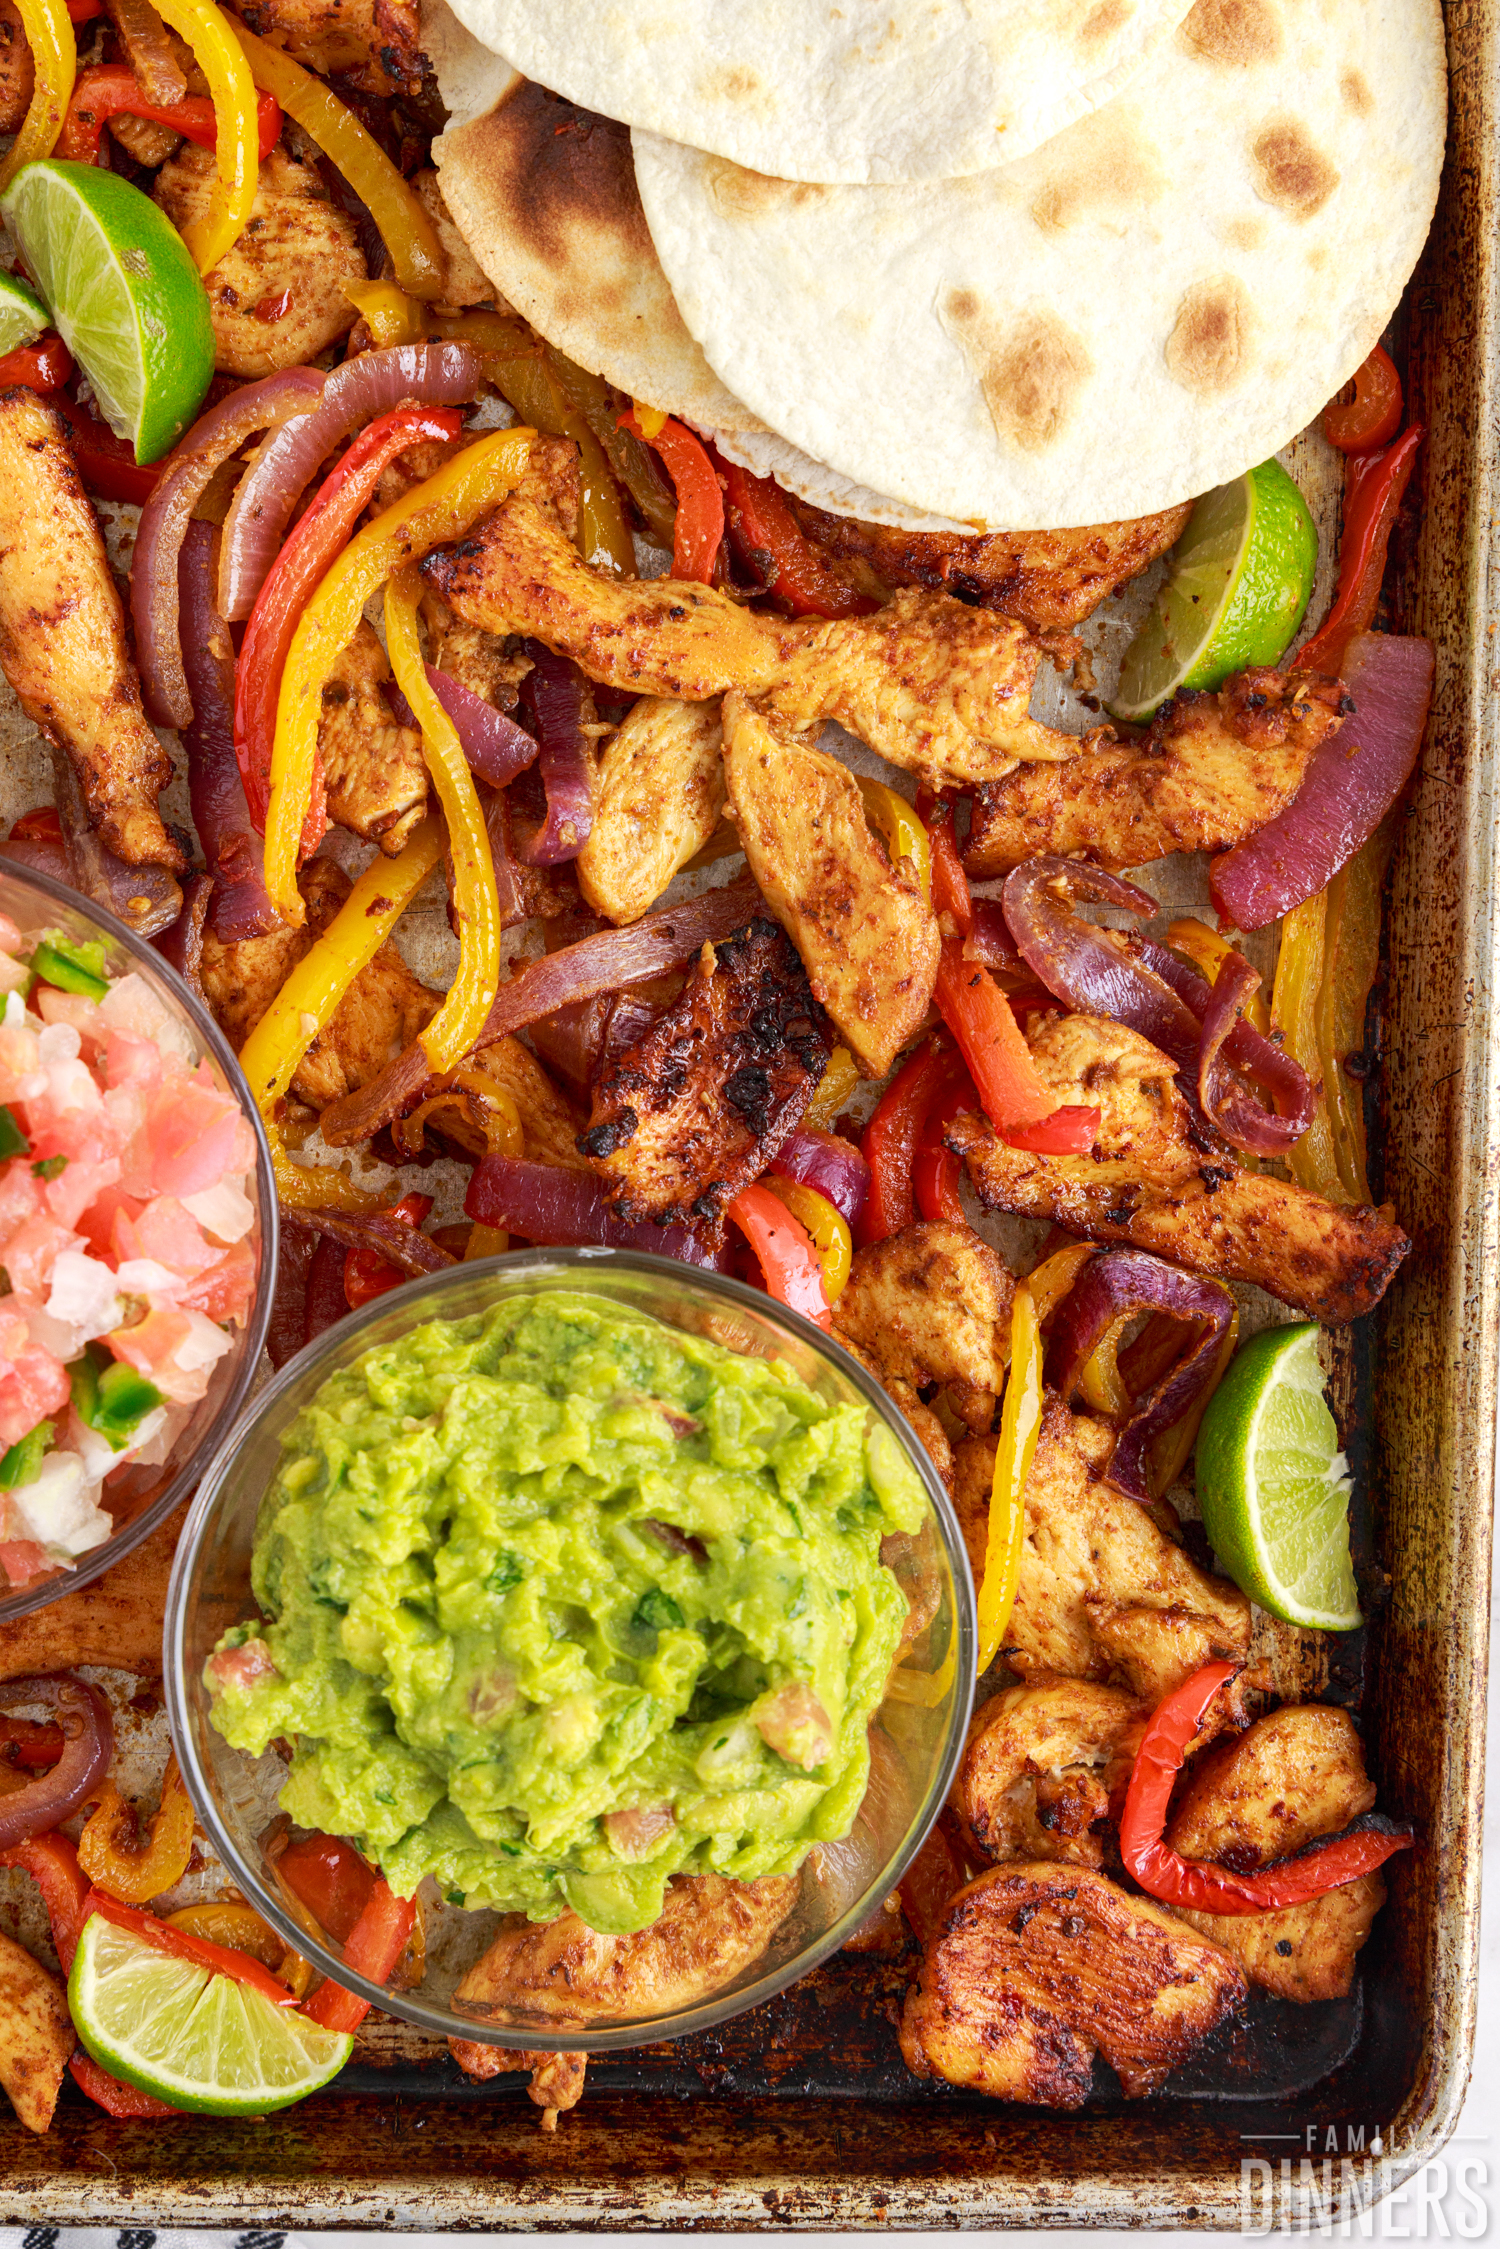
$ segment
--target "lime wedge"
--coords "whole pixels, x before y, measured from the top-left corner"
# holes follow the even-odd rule
[[[215,345],[206,291],[179,234],[147,196],[116,174],[76,162],[48,160],[24,165],[0,201],[2,215],[66,344],[87,375],[105,419],[118,436],[133,442],[138,463],[150,463],[167,451],[194,419],[214,373]]]
[[[0,272],[0,353],[9,353],[34,341],[50,324],[50,317],[44,304],[23,281]]]
[[[1351,1487],[1334,1420],[1326,1404],[1316,1323],[1301,1323],[1264,1330],[1241,1347],[1203,1417],[1196,1448],[1196,1485],[1207,1534],[1220,1560],[1243,1592],[1284,1623],[1330,1631],[1350,1631],[1362,1621],[1349,1552],[1348,1506]]]
[[[286,2107],[324,2086],[347,2061],[353,2042],[349,2035],[327,2031],[290,2008],[279,2008],[247,1985],[144,1943],[129,1931],[95,1913],[85,1925],[68,1982],[69,2009],[83,2045],[98,2063],[117,2077],[184,2110],[226,2115],[260,2115]]]
[[[1274,459],[1199,499],[1169,559],[1168,575],[1147,618],[1123,657],[1118,688],[1109,706],[1114,717],[1131,722],[1143,722],[1180,687],[1211,688],[1249,665],[1275,665],[1291,642],[1310,598],[1317,561],[1317,534],[1305,500],[1287,472]]]

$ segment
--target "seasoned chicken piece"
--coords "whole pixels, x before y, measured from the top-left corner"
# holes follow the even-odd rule
[[[568,1169],[588,1170],[586,1159],[577,1151],[576,1140],[585,1120],[582,1112],[555,1086],[532,1054],[515,1037],[507,1036],[471,1056],[423,1105],[419,1113],[448,1139],[479,1157],[488,1151],[483,1112],[486,1089],[492,1087],[512,1101],[522,1124],[522,1159]]]
[[[82,784],[90,815],[104,844],[129,864],[182,869],[184,856],[162,822],[156,799],[172,776],[172,761],[145,720],[137,674],[127,652],[123,611],[93,508],[82,486],[60,417],[28,387],[0,391],[0,492],[10,496],[0,500],[0,663],[26,714],[50,742],[66,750]]]
[[[792,496],[790,504],[808,538],[857,590],[880,599],[893,588],[912,584],[947,591],[1045,632],[1066,631],[1084,619],[1109,595],[1145,568],[1176,541],[1191,511],[1191,502],[1144,519],[1061,531],[1003,532],[968,537],[957,533],[917,533],[827,513]]]
[[[542,2130],[555,2133],[559,2113],[576,2106],[584,2089],[587,2060],[586,2053],[500,2048],[472,2041],[449,2038],[449,2050],[467,2077],[480,2082],[514,2071],[530,2071],[529,2098],[543,2110]]]
[[[795,950],[775,923],[759,919],[717,946],[706,943],[681,995],[638,1043],[604,1068],[596,1082],[590,1126],[579,1141],[621,1218],[714,1227],[735,1195],[764,1171],[799,1120],[825,1068],[832,1042]]]
[[[1347,1711],[1310,1704],[1276,1710],[1233,1739],[1218,1743],[1194,1766],[1166,1838],[1170,1848],[1191,1859],[1219,1862],[1246,1874],[1294,1853],[1319,1836],[1337,1833],[1374,1807],[1376,1792],[1365,1772],[1361,1743]],[[1184,1912],[1181,1917],[1240,1959],[1251,1981],[1288,2000],[1307,2002],[1343,1997],[1350,1990],[1356,1957],[1387,1894],[1381,1875],[1374,1871],[1302,1905],[1264,1914],[1223,1916]]]
[[[546,512],[518,490],[465,540],[429,555],[420,566],[425,580],[461,617],[492,632],[522,631],[572,658],[589,677],[622,690],[697,703],[729,690],[770,698],[785,724],[800,731],[835,718],[888,759],[935,786],[973,786],[1008,772],[1018,758],[1071,758],[1095,740],[1054,732],[1028,717],[1027,709],[1042,649],[1021,627],[941,595],[904,591],[874,617],[796,622],[745,608],[715,588],[678,580],[623,581],[588,568]]]
[[[525,642],[518,637],[493,634],[461,621],[430,593],[423,596],[422,615],[427,624],[433,663],[509,716],[515,714],[522,682],[533,668],[531,657],[525,653]],[[381,494],[381,505],[390,505],[392,500]],[[392,492],[391,498],[397,497],[407,486]]]
[[[1001,2098],[1057,2108],[1078,2108],[1088,2095],[1095,2052],[1113,2068],[1127,2097],[1151,2094],[1247,1997],[1239,1965],[1214,1945],[1187,1933],[1182,1922],[1146,1899],[1128,1895],[1101,1875],[1078,1867],[1023,1862],[995,1867],[959,1892],[925,1954],[917,1982],[908,1995],[900,2028],[901,2050],[912,2071]]]
[[[168,160],[182,144],[182,136],[170,128],[148,119],[121,112],[107,119],[107,129],[110,135],[134,162],[154,171]]]
[[[1206,1153],[1194,1146],[1171,1061],[1139,1034],[1110,1020],[1083,1015],[1043,1017],[1027,1035],[1040,1078],[1062,1104],[1087,1104],[1102,1110],[1096,1145],[1088,1156],[1037,1155],[1000,1143],[980,1115],[964,1112],[945,1131],[946,1144],[965,1159],[970,1178],[985,1205],[1032,1217],[1054,1219],[1074,1234],[1100,1241],[1130,1242],[1194,1271],[1257,1284],[1286,1303],[1330,1325],[1353,1320],[1377,1304],[1411,1244],[1402,1229],[1372,1209],[1334,1205],[1294,1183],[1242,1169],[1228,1149]]]
[[[719,825],[725,799],[720,708],[717,702],[689,704],[643,696],[605,745],[596,775],[592,828],[575,865],[580,888],[595,912],[618,925],[641,919],[677,874],[704,846]]]
[[[1040,1672],[1126,1684],[1152,1706],[1211,1658],[1243,1659],[1251,1638],[1250,1604],[1232,1585],[1202,1573],[1139,1503],[1113,1490],[1103,1479],[1116,1441],[1108,1423],[1070,1410],[1049,1391],[1026,1491],[1026,1525],[1017,1590],[1001,1658],[1027,1678]],[[995,1446],[990,1438],[974,1437],[956,1449],[954,1499],[977,1581],[982,1582]]]
[[[801,953],[815,996],[833,1019],[865,1073],[881,1076],[920,1026],[931,999],[942,945],[936,919],[907,868],[892,869],[883,845],[869,828],[860,791],[848,767],[823,751],[778,731],[745,698],[733,693],[723,701],[724,766],[730,809],[757,886]]]
[[[504,305],[493,284],[481,269],[446,207],[436,170],[429,167],[417,173],[409,183],[435,225],[445,260],[442,303],[459,309],[477,305]]]
[[[838,1340],[894,1402],[906,1418],[944,1483],[951,1491],[954,1478],[954,1455],[946,1430],[936,1413],[921,1400],[916,1389],[910,1382],[886,1375],[877,1361],[849,1335],[837,1328],[837,1310],[835,1306],[835,1330]]]
[[[216,365],[219,372],[254,379],[310,361],[353,327],[357,314],[344,285],[368,278],[353,221],[331,203],[319,175],[277,146],[262,163],[252,213],[244,231],[205,279],[216,344]],[[158,175],[152,197],[179,231],[207,215],[218,192],[214,151],[187,143]]]
[[[397,856],[427,809],[428,779],[420,732],[398,722],[385,691],[392,675],[384,649],[369,623],[362,618],[351,641],[334,663],[323,690],[318,746],[324,770],[329,818],[379,845],[391,857]]]
[[[320,76],[345,76],[358,91],[377,96],[427,94],[433,86],[432,66],[422,49],[419,0],[246,0],[241,12],[249,28]]]
[[[1342,722],[1343,687],[1336,679],[1260,668],[1235,675],[1215,694],[1182,689],[1156,718],[1143,741],[1105,746],[1060,766],[1027,766],[978,791],[964,865],[971,877],[1001,874],[1035,856],[1054,853],[1083,858],[1111,869],[1133,868],[1170,853],[1227,850],[1275,818],[1297,794],[1313,752]]]
[[[12,0],[0,0],[0,133],[13,134],[19,130],[30,104],[34,81],[34,73],[30,48],[19,11]]]
[[[862,1347],[879,1368],[881,1380],[895,1379],[916,1387],[937,1382],[955,1387],[958,1411],[978,1430],[988,1430],[1008,1355],[1008,1321],[1015,1283],[996,1252],[968,1227],[935,1222],[916,1224],[856,1253],[847,1283],[833,1311],[836,1330]]]
[[[11,1937],[0,1934],[0,2079],[21,2124],[31,2133],[44,2134],[50,2127],[60,2086],[77,2041],[62,1982]]]
[[[973,1718],[963,1760],[950,1800],[977,1858],[1047,1860],[1098,1868],[1102,1858],[1102,1841],[1095,1831],[1121,1799],[1152,1706],[1118,1689],[1044,1672],[986,1702]]]
[[[387,942],[355,979],[324,1031],[314,1038],[292,1082],[292,1093],[316,1111],[369,1082],[430,1022],[443,998],[416,979],[393,943]],[[307,920],[301,928],[279,928],[266,935],[225,946],[207,929],[200,972],[205,994],[232,1047],[239,1051],[293,968],[336,915],[352,886],[332,859],[313,858],[297,878],[307,906]]]
[[[483,1957],[465,1975],[454,1992],[455,2010],[486,2022],[526,2030],[583,2030],[598,2022],[661,2015],[698,2002],[729,1983],[762,1954],[799,1894],[800,1877],[771,1877],[748,1883],[711,1875],[674,1877],[667,1886],[661,1917],[647,1928],[624,1936],[596,1933],[571,1910],[542,1925],[511,1916]]]

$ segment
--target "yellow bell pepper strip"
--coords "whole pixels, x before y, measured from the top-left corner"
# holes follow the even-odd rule
[[[829,1130],[844,1110],[861,1081],[857,1065],[846,1046],[834,1047],[824,1072],[804,1112],[803,1122],[818,1129]]]
[[[676,502],[672,483],[650,447],[620,425],[621,398],[602,377],[582,368],[548,342],[543,353],[569,399],[577,405],[601,445],[618,482],[626,489],[655,543],[670,550],[674,542]]]
[[[1045,1327],[1052,1314],[1072,1288],[1084,1266],[1095,1253],[1094,1244],[1078,1243],[1059,1249],[1034,1269],[1026,1281],[1033,1301],[1039,1326]]]
[[[868,822],[880,833],[894,867],[903,859],[911,861],[911,872],[925,903],[932,903],[932,851],[927,829],[912,807],[896,791],[864,774],[857,778]]]
[[[1334,1158],[1346,1195],[1358,1204],[1370,1204],[1362,1089],[1349,1073],[1348,1058],[1364,1049],[1369,998],[1379,971],[1383,889],[1394,845],[1394,829],[1389,818],[1332,879],[1326,895],[1324,973],[1315,1009],[1315,1032]]]
[[[399,287],[424,301],[441,298],[446,282],[446,260],[434,224],[414,190],[347,106],[321,81],[290,56],[269,45],[236,20],[234,27],[256,85],[267,89],[332,162],[352,190],[364,202],[389,253]]]
[[[183,229],[183,239],[201,274],[208,272],[222,259],[248,224],[258,182],[260,129],[256,86],[232,25],[212,0],[155,0],[165,22],[187,42],[207,82],[217,122],[215,149],[218,190],[208,215]]]
[[[293,1164],[283,1144],[276,1111],[314,1037],[327,1025],[356,976],[373,958],[423,881],[442,858],[446,841],[440,823],[429,817],[418,827],[394,861],[379,855],[361,876],[334,920],[294,969],[240,1052],[240,1065],[259,1108],[270,1145],[280,1200],[298,1206],[364,1211],[374,1208],[376,1198],[355,1187],[340,1171],[327,1167],[305,1168]]]
[[[1272,1022],[1290,1056],[1316,1086],[1320,1073],[1317,1033],[1318,1000],[1325,973],[1327,892],[1321,892],[1297,905],[1283,919],[1272,1002]],[[1326,1096],[1322,1092],[1307,1132],[1286,1152],[1295,1181],[1328,1200],[1342,1204],[1350,1200],[1339,1171]]]
[[[270,1970],[296,1999],[302,1998],[311,1986],[315,1972],[311,1963],[289,1947],[261,1916],[243,1901],[231,1899],[188,1906],[166,1917],[166,1925],[208,1942],[248,1954]]]
[[[772,1172],[765,1175],[761,1183],[775,1195],[804,1227],[822,1266],[825,1292],[830,1306],[836,1303],[849,1278],[853,1252],[850,1228],[834,1205],[815,1189]]]
[[[1115,1322],[1101,1339],[1082,1370],[1078,1383],[1085,1401],[1092,1410],[1109,1418],[1121,1421],[1128,1420],[1132,1410],[1132,1399],[1119,1370],[1117,1354],[1122,1333],[1137,1315],[1131,1312]]]
[[[441,1009],[419,1037],[432,1073],[447,1072],[467,1054],[482,1029],[499,984],[501,919],[495,875],[483,811],[470,767],[453,723],[432,690],[426,676],[417,618],[422,588],[413,571],[401,571],[387,582],[384,606],[387,648],[396,680],[421,728],[424,759],[431,774],[448,828],[460,949],[459,968]]]
[[[368,326],[375,344],[382,349],[424,341],[428,333],[424,305],[391,281],[375,280],[344,284],[344,294],[356,307]]]
[[[34,71],[33,93],[19,132],[0,166],[0,191],[4,190],[24,164],[48,157],[57,143],[69,108],[77,70],[76,41],[73,26],[63,0],[18,0],[23,26],[31,52]]]
[[[1170,949],[1198,971],[1211,986],[1215,983],[1222,963],[1233,948],[1214,930],[1197,918],[1188,917],[1171,922],[1164,940]],[[1245,1000],[1241,1011],[1245,1020],[1265,1037],[1270,1035],[1270,1013],[1264,993],[1259,988]]]
[[[392,574],[440,542],[460,537],[480,514],[510,490],[525,468],[535,431],[521,428],[494,433],[455,457],[359,532],[321,581],[302,614],[287,653],[278,703],[265,838],[265,883],[274,908],[289,927],[302,926],[306,911],[295,878],[303,826],[311,800],[324,684],[362,617],[365,603]]]
[[[996,1657],[1009,1621],[1018,1584],[1025,1531],[1025,1494],[1040,1429],[1043,1399],[1043,1346],[1035,1305],[1027,1283],[1017,1284],[1011,1318],[1011,1352],[994,1467],[984,1574],[979,1592],[977,1673],[982,1676]]]
[[[951,1637],[942,1663],[936,1672],[923,1672],[911,1669],[905,1661],[893,1671],[887,1683],[886,1698],[895,1703],[924,1708],[935,1708],[946,1699],[956,1673],[957,1634]]]
[[[186,1875],[193,1847],[195,1816],[172,1753],[166,1766],[159,1809],[149,1822],[144,1843],[137,1841],[136,1815],[111,1779],[102,1782],[95,1810],[80,1835],[77,1863],[95,1886],[123,1904],[141,1905],[175,1886]]]

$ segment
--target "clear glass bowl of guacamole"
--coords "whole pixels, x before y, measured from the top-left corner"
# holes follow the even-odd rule
[[[886,1395],[834,1341],[743,1284],[645,1256],[595,1250],[536,1250],[446,1272],[380,1299],[299,1354],[257,1398],[204,1480],[178,1552],[167,1616],[165,1670],[178,1759],[205,1828],[235,1882],[291,1943],[389,2010],[432,2032],[502,2045],[540,2044],[541,2017],[488,1991],[476,1966],[497,1934],[572,1915],[605,1940],[659,1927],[664,1901],[752,1901],[756,1937],[689,1975],[647,1976],[583,2025],[546,2015],[546,2045],[599,2050],[683,2034],[768,1998],[843,1943],[892,1891],[942,1805],[973,1699],[974,1600],[960,1531],[927,1457]],[[318,1944],[273,1871],[288,1826],[351,1838],[401,1894],[422,1899],[427,1957],[416,1988],[376,1994]]]

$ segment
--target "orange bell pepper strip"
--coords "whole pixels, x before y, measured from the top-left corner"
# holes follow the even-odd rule
[[[124,1904],[141,1905],[177,1885],[186,1873],[192,1853],[195,1822],[193,1808],[180,1777],[174,1752],[169,1758],[164,1777],[159,1809],[150,1821],[144,1846],[136,1844],[136,1815],[110,1779],[102,1784],[98,1804],[79,1838],[78,1857],[81,1870],[95,1886]]]
[[[1379,599],[1391,532],[1408,485],[1425,432],[1422,425],[1412,425],[1393,445],[1378,453],[1351,454],[1346,462],[1344,511],[1337,590],[1330,614],[1316,635],[1294,657],[1298,669],[1338,676],[1351,640],[1369,628]]]
[[[933,910],[940,916],[947,914],[960,936],[967,937],[974,927],[973,901],[968,880],[960,861],[954,830],[954,815],[952,801],[932,798],[924,791],[918,795],[917,809],[927,828],[931,858]]]
[[[416,1917],[416,1901],[397,1898],[382,1876],[377,1878],[343,1948],[345,1965],[353,1972],[378,1985],[386,1985],[406,1949]],[[336,2032],[353,2033],[368,2012],[370,2003],[348,1991],[331,1978],[324,1981],[303,2011],[313,2022]]]
[[[829,618],[873,614],[880,605],[839,576],[803,533],[785,492],[770,477],[758,477],[712,449],[712,457],[725,491],[727,530],[740,559],[763,581],[768,598],[793,617],[816,616]]]
[[[739,1226],[756,1254],[770,1294],[778,1301],[827,1330],[831,1328],[831,1311],[821,1262],[804,1225],[769,1187],[758,1183],[744,1188],[727,1207],[727,1215]]]
[[[1353,376],[1353,398],[1347,402],[1336,398],[1324,410],[1321,423],[1327,440],[1346,455],[1370,453],[1384,447],[1395,437],[1401,422],[1403,399],[1401,380],[1388,354],[1378,346]]]
[[[1011,1316],[1010,1355],[992,1481],[984,1572],[978,1595],[978,1629],[977,1674],[982,1676],[1000,1650],[1018,1587],[1025,1532],[1025,1493],[1040,1431],[1043,1400],[1043,1347],[1035,1303],[1025,1281],[1017,1284]]]
[[[55,1829],[0,1850],[0,1866],[19,1867],[32,1876],[41,1891],[48,1915],[53,1945],[65,1976],[70,1973],[91,1884],[79,1865],[77,1849],[71,1840]]]
[[[1040,1125],[1054,1116],[1059,1105],[1041,1079],[1008,1001],[987,969],[963,959],[962,938],[944,938],[933,997],[966,1062],[990,1124],[1008,1136],[1013,1128]]]
[[[78,77],[57,148],[58,157],[94,165],[99,162],[103,126],[112,115],[129,114],[167,126],[198,146],[216,148],[218,135],[218,116],[212,101],[203,96],[186,96],[176,103],[155,106],[146,98],[132,71],[123,64],[106,64],[86,70]],[[281,135],[282,113],[272,94],[261,93],[256,106],[259,160],[263,162]]]
[[[682,423],[669,417],[642,416],[642,409],[635,407],[619,418],[618,426],[652,447],[664,463],[677,493],[672,574],[675,579],[710,582],[724,535],[724,500],[714,466],[702,442]]]
[[[166,1917],[166,1927],[255,1958],[282,1983],[296,2000],[309,1989],[314,1972],[310,1963],[288,1946],[262,1917],[241,1900],[224,1899],[186,1907]]]

